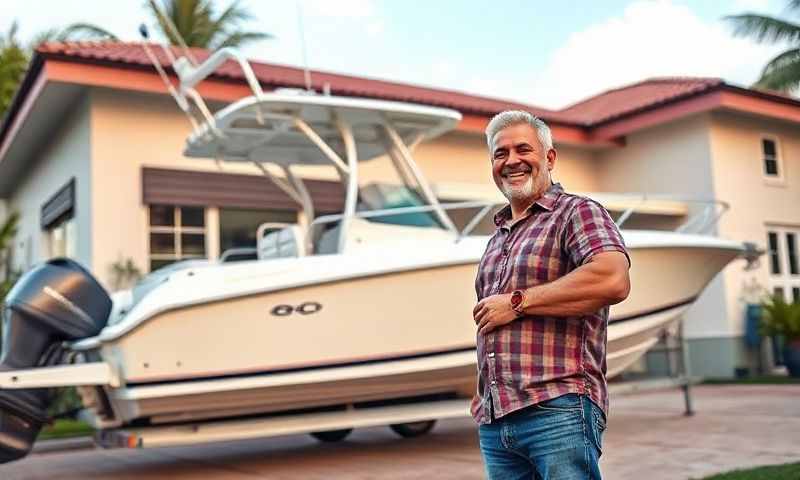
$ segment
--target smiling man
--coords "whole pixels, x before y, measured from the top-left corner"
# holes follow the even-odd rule
[[[479,426],[480,446],[489,479],[540,479],[545,480],[600,479],[599,460],[608,407],[606,377],[606,336],[609,306],[625,299],[629,291],[629,259],[621,235],[604,207],[590,199],[566,193],[550,176],[557,159],[548,125],[526,111],[505,111],[492,118],[486,130],[494,181],[510,203],[495,215],[496,229],[482,258],[476,281],[478,301],[473,312],[477,328],[479,387],[471,411]]]

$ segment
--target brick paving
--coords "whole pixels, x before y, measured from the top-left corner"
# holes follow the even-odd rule
[[[169,479],[251,480],[256,479],[480,479],[484,477],[477,446],[476,428],[469,418],[440,422],[430,435],[415,439],[400,439],[386,428],[373,428],[356,431],[346,441],[336,444],[320,444],[306,435],[151,450],[90,450],[35,454],[19,462],[0,466],[0,478],[7,480],[135,479],[140,480]],[[682,394],[676,389],[612,397],[612,410],[605,441],[602,467],[606,479],[674,480],[695,478],[735,468],[800,461],[800,385],[771,385],[767,386],[702,386],[693,388],[696,416],[684,417]]]

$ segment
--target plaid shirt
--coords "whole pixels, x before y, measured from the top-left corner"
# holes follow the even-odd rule
[[[608,407],[606,374],[606,358],[608,306],[588,315],[567,317],[531,316],[520,318],[477,338],[479,381],[477,393],[472,402],[471,414],[479,424],[485,424],[516,410],[570,393],[586,394],[607,413]],[[565,193],[560,184],[554,184],[530,208],[522,218],[515,222],[511,222],[511,208],[507,206],[495,215],[496,231],[489,242],[480,264],[476,281],[476,291],[479,300],[491,295],[511,292],[556,280],[588,261],[591,256],[599,252],[618,251],[627,254],[622,238],[615,224],[603,207],[591,199]]]

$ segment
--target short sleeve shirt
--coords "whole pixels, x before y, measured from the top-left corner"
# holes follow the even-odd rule
[[[472,415],[479,424],[485,424],[519,409],[570,393],[586,395],[607,413],[608,407],[606,372],[607,329],[609,308],[605,307],[588,315],[564,317],[538,316],[524,316],[477,338],[478,369],[479,373],[478,390],[471,407]],[[490,239],[480,263],[475,285],[478,301],[491,295],[511,292],[554,281],[589,261],[593,255],[601,252],[618,251],[628,256],[621,234],[606,210],[598,203],[586,197],[565,193],[560,184],[554,184],[529,209],[523,217],[512,223],[510,205],[495,214],[496,231]]]

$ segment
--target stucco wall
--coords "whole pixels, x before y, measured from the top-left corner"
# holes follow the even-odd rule
[[[604,191],[621,192],[638,192],[712,196],[714,192],[711,178],[710,151],[710,118],[706,115],[697,115],[628,135],[624,147],[604,150],[598,153],[599,167],[599,184]]]
[[[715,195],[711,155],[711,116],[704,114],[685,118],[629,135],[624,148],[605,150],[599,154],[600,185],[603,190],[617,192],[646,192],[650,194],[671,194],[681,196],[711,198]],[[725,301],[725,285],[723,275],[718,275],[686,314],[685,333],[688,338],[715,336],[720,337],[730,336],[728,313]],[[698,211],[699,206],[690,207],[690,214]]]
[[[480,133],[451,132],[432,141],[419,145],[414,153],[416,161],[430,182],[436,184],[441,183],[472,184],[494,186],[492,178],[491,168],[485,136]],[[554,180],[561,182],[568,191],[588,192],[597,190],[599,186],[595,155],[592,150],[577,148],[573,146],[559,145],[556,138],[556,146],[558,157],[553,176]],[[398,181],[390,162],[386,159],[378,159],[362,166],[362,183],[373,181]]]
[[[794,125],[728,113],[713,114],[711,132],[715,190],[719,198],[731,204],[731,214],[724,216],[720,223],[720,233],[727,237],[756,243],[762,248],[766,248],[768,224],[800,228],[800,130]],[[743,331],[744,320],[742,290],[743,282],[755,279],[766,288],[769,277],[769,260],[764,255],[758,269],[745,273],[742,261],[734,268],[728,268],[725,272],[726,283],[730,286],[726,293],[727,303],[731,312],[729,330],[740,335]],[[777,138],[784,176],[783,183],[776,183],[764,178],[761,138],[765,134]]]
[[[63,127],[49,138],[43,139],[42,149],[30,159],[25,174],[20,177],[15,192],[8,200],[8,209],[20,212],[20,223],[14,246],[14,264],[16,268],[23,269],[49,256],[45,233],[40,226],[42,205],[74,176],[75,189],[76,259],[92,269],[92,203],[90,199],[92,184],[90,172],[91,159],[90,142],[91,136],[89,98],[83,95],[72,107],[61,123]]]
[[[117,91],[105,89],[92,89],[90,93],[92,116],[92,177],[96,179],[93,194],[94,209],[93,220],[96,226],[91,233],[95,247],[93,253],[94,272],[103,283],[110,285],[110,269],[114,262],[130,258],[142,272],[148,272],[148,225],[147,208],[142,202],[142,166],[218,171],[214,161],[185,158],[182,154],[186,137],[191,131],[190,125],[170,97]],[[254,166],[245,166],[244,168],[226,167],[230,171],[254,173]]]

